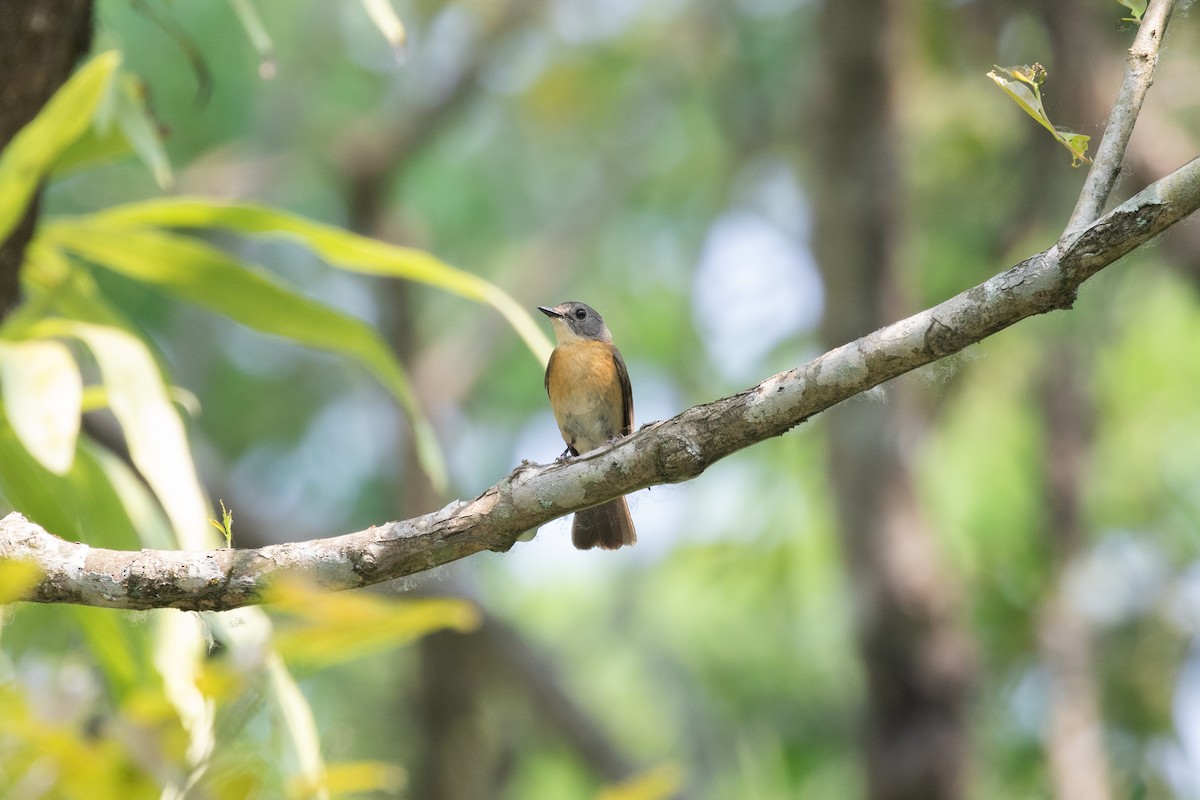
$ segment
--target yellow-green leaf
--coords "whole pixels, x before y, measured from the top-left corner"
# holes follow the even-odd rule
[[[388,0],[361,0],[362,6],[375,25],[388,41],[398,58],[402,56],[406,45],[407,37],[404,27]]]
[[[160,189],[169,189],[173,183],[173,176],[160,133],[158,124],[147,106],[147,89],[139,79],[129,74],[121,74],[118,79],[116,110],[116,122],[132,149],[151,172]]]
[[[260,58],[259,77],[269,79],[275,76],[277,68],[276,64],[274,43],[251,0],[229,0],[230,5]]]
[[[681,770],[676,764],[666,764],[644,772],[618,784],[606,788],[597,795],[597,800],[668,800],[676,795],[681,790],[683,781]]]
[[[143,83],[134,75],[121,73],[96,110],[91,126],[59,155],[50,172],[59,175],[90,167],[134,153],[150,171],[159,187],[167,190],[173,183],[173,174],[165,150],[157,121],[151,112],[147,102],[147,91]]]
[[[59,89],[37,116],[18,133],[0,155],[0,241],[6,240],[21,217],[31,196],[60,155],[87,130],[120,62],[120,53],[110,50],[93,58]]]
[[[146,346],[138,337],[117,328],[62,320],[46,320],[38,329],[52,334],[72,336],[82,341],[91,351],[99,367],[111,410],[120,422],[133,461],[162,504],[182,547],[186,549],[207,549],[215,543],[207,524],[207,507],[195,471],[182,421],[169,396],[162,374]]]
[[[307,584],[282,578],[271,586],[265,597],[275,611],[286,613],[290,619],[278,626],[274,644],[287,662],[322,668],[406,644],[433,631],[447,628],[460,631],[474,630],[480,623],[479,611],[472,603],[456,598],[439,598],[392,600],[363,592],[324,592]]]
[[[323,775],[315,785],[294,779],[288,783],[286,790],[288,798],[309,798],[319,791],[327,791],[334,798],[349,795],[373,792],[381,792],[391,795],[398,793],[407,783],[407,773],[402,767],[382,761],[359,761],[328,764]]]
[[[446,486],[446,474],[441,452],[429,423],[421,412],[404,370],[376,332],[361,321],[301,295],[267,272],[249,268],[224,253],[202,242],[156,230],[112,226],[105,223],[106,214],[57,221],[44,227],[42,237],[53,245],[72,252],[99,265],[161,289],[222,314],[253,329],[280,336],[305,345],[350,356],[370,370],[399,402],[412,423],[418,455],[432,482],[440,490]]]
[[[280,729],[286,741],[285,752],[291,759],[289,784],[314,787],[314,791],[306,796],[304,800],[328,800],[330,794],[321,784],[320,776],[326,771],[320,745],[320,739],[312,709],[276,649],[267,656],[266,663],[270,689],[275,708],[280,717]]]
[[[544,364],[552,348],[548,338],[529,312],[499,287],[472,273],[453,267],[422,251],[388,244],[337,228],[273,209],[249,204],[220,203],[196,198],[171,198],[123,205],[93,215],[92,220],[105,227],[219,228],[247,235],[285,236],[296,240],[333,266],[350,271],[406,279],[432,286],[473,301],[490,305],[506,319],[538,359]]]
[[[40,580],[42,573],[40,568],[34,563],[27,561],[8,559],[0,559],[0,605],[6,604],[19,600]]]
[[[987,74],[1002,90],[1028,114],[1053,135],[1072,155],[1072,166],[1078,166],[1082,163],[1091,163],[1087,155],[1089,136],[1059,129],[1052,124],[1042,102],[1040,88],[1047,78],[1046,70],[1039,64],[1003,68],[995,65]]]
[[[6,416],[17,437],[33,457],[54,474],[64,475],[73,463],[80,426],[83,386],[78,367],[68,348],[59,341],[38,339],[22,341],[0,341],[0,383]]]
[[[1144,14],[1148,6],[1148,0],[1117,0],[1121,5],[1129,9],[1131,13],[1131,17],[1124,18],[1123,20],[1140,24]]]

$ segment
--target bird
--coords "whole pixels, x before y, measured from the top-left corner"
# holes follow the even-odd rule
[[[633,427],[633,397],[626,365],[599,313],[585,303],[569,300],[553,307],[538,306],[538,310],[550,318],[556,341],[546,369],[544,383],[558,427],[567,447],[560,459],[577,456],[602,446],[621,436],[631,434]],[[636,534],[625,497],[576,512],[572,528],[572,542],[577,549],[586,550],[596,547],[611,550],[636,543]]]

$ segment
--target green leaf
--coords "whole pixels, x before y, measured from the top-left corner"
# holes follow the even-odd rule
[[[158,231],[132,229],[105,224],[106,214],[46,224],[41,234],[45,242],[88,259],[101,266],[158,287],[217,312],[260,332],[278,335],[312,347],[351,356],[373,373],[401,404],[413,426],[418,455],[433,484],[440,490],[446,486],[445,466],[431,427],[421,413],[404,371],[377,333],[363,322],[304,297],[264,271],[249,269],[224,253],[204,243]]]
[[[91,274],[78,266],[64,253],[39,234],[26,249],[26,258],[21,277],[27,300],[5,321],[5,331],[14,317],[18,318],[14,324],[15,331],[21,331],[39,323],[45,317],[55,314],[80,321],[121,328],[128,331],[135,331],[135,326],[111,305],[100,290]]]
[[[147,89],[139,79],[129,74],[123,74],[118,77],[119,84],[115,111],[117,124],[126,140],[153,176],[159,188],[166,190],[173,185],[174,180],[170,164],[165,151],[158,123],[147,106]]]
[[[1148,5],[1148,0],[1117,0],[1121,5],[1129,9],[1132,15],[1131,17],[1123,18],[1123,21],[1133,22],[1140,25],[1141,22]]]
[[[410,280],[432,286],[473,301],[490,305],[506,319],[542,364],[547,362],[552,346],[542,329],[528,312],[503,290],[479,276],[451,266],[422,251],[388,244],[284,212],[250,204],[221,203],[195,198],[173,198],[122,205],[91,216],[97,224],[108,227],[218,228],[248,235],[280,236],[296,240],[333,266],[350,271]]]
[[[283,735],[281,744],[285,755],[292,762],[289,766],[290,780],[301,786],[317,787],[314,794],[307,796],[316,800],[328,800],[330,794],[321,788],[321,777],[325,771],[325,764],[321,753],[320,738],[312,709],[278,653],[272,649],[266,660],[270,696],[280,720],[279,730]],[[261,615],[261,610],[255,609]]]
[[[81,443],[81,452],[94,463],[95,467],[111,489],[114,499],[135,530],[141,547],[165,550],[179,548],[178,540],[164,514],[163,509],[143,480],[130,468],[125,460],[112,452],[84,438]]]
[[[222,534],[226,548],[232,547],[232,532],[233,516],[231,511],[226,508],[222,498],[220,505],[222,512],[222,520],[219,522],[213,519],[209,520],[210,524],[214,526]]]
[[[25,447],[45,468],[58,475],[64,475],[73,464],[80,425],[83,386],[78,367],[67,347],[60,342],[49,340],[0,341],[0,383],[6,416],[17,437]]]
[[[121,60],[119,52],[110,51],[95,57],[60,88],[37,116],[18,133],[0,155],[0,241],[5,240],[21,218],[31,196],[60,155],[86,132]]]
[[[119,488],[112,483],[103,461],[107,453],[89,442],[86,436],[80,437],[74,463],[65,475],[53,474],[33,458],[17,439],[4,415],[0,413],[0,492],[6,503],[59,536],[84,541],[93,546],[126,549],[160,544],[143,537],[125,507]],[[130,476],[130,480],[144,490],[144,485]]]
[[[275,76],[277,69],[274,44],[251,0],[228,0],[239,21],[260,58],[259,76],[264,79],[269,79]]]
[[[161,502],[183,549],[208,549],[216,542],[207,525],[208,511],[195,471],[182,421],[170,399],[162,374],[147,347],[138,337],[118,328],[64,320],[46,320],[36,329],[54,335],[72,336],[83,342],[92,353],[99,367],[111,410],[120,423],[134,464]]]
[[[52,169],[53,175],[62,175],[127,156],[132,151],[150,171],[160,189],[169,189],[173,184],[174,178],[163,144],[158,122],[148,108],[146,88],[143,83],[133,75],[122,73],[117,76],[113,92],[106,93],[104,100],[97,108],[93,124],[56,159]]]
[[[0,605],[7,604],[21,599],[27,591],[35,586],[41,578],[42,573],[40,568],[33,562],[0,558]]]
[[[101,129],[98,125],[93,125],[60,154],[51,168],[51,176],[57,177],[118,160],[127,156],[132,152],[132,148],[124,133],[118,126],[109,125]]]
[[[398,796],[401,790],[407,783],[407,772],[400,766],[382,761],[357,761],[327,764],[316,785],[294,779],[287,784],[286,796],[290,798],[302,798],[311,797],[321,792],[326,792],[333,798],[379,791],[391,796]]]
[[[405,28],[388,0],[360,0],[365,11],[375,25],[388,41],[398,59],[403,57],[407,39]]]
[[[273,611],[286,613],[290,619],[276,629],[275,646],[286,661],[308,666],[323,667],[353,660],[405,644],[434,631],[444,629],[467,631],[476,629],[480,623],[479,612],[473,604],[457,598],[428,598],[416,600],[390,600],[362,592],[325,592],[301,581],[282,579],[273,583],[264,595]]]
[[[1083,163],[1091,163],[1086,154],[1088,148],[1089,136],[1068,131],[1061,131],[1051,123],[1042,101],[1040,89],[1047,76],[1045,69],[1039,64],[1004,68],[996,66],[987,75],[1027,113],[1052,134],[1072,155],[1072,166],[1078,166]]]
[[[635,775],[619,784],[607,787],[597,795],[597,800],[667,800],[678,795],[683,786],[683,776],[680,767],[672,762]]]

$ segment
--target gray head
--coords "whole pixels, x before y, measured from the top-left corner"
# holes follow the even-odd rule
[[[578,338],[612,343],[612,338],[600,315],[588,305],[575,301],[567,301],[552,308],[538,307],[540,311],[550,317],[558,344],[563,344]]]

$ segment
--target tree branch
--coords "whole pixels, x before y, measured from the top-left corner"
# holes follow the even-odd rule
[[[691,480],[716,461],[746,447],[785,432],[825,409],[896,377],[957,352],[1029,316],[1071,307],[1079,286],[1091,276],[1200,208],[1200,159],[1195,159],[1104,216],[1068,244],[1059,244],[942,303],[826,353],[807,364],[776,375],[739,394],[689,409],[670,420],[650,424],[610,446],[565,463],[542,466],[525,463],[474,500],[453,502],[437,512],[337,537],[244,550],[226,549],[206,552],[106,550],[60,539],[15,512],[0,520],[0,558],[33,561],[45,574],[25,599],[131,609],[166,607],[193,610],[226,610],[261,601],[268,580],[284,573],[305,577],[330,591],[365,586],[421,572],[483,550],[507,551],[522,533],[564,515],[649,486]]]
[[[1063,238],[1067,239],[1081,231],[1099,217],[1114,187],[1124,159],[1125,150],[1140,112],[1144,98],[1152,84],[1160,47],[1176,0],[1151,0],[1129,52],[1125,76],[1084,186],[1064,231]]]

